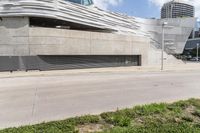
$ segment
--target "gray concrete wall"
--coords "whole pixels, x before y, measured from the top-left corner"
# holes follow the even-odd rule
[[[25,56],[48,55],[142,55],[142,65],[148,65],[148,52],[150,45],[150,39],[145,37],[135,36],[122,35],[107,33],[92,32],[80,31],[69,30],[63,29],[47,28],[35,27],[29,27],[29,23],[28,18],[20,17],[15,18],[4,18],[0,23],[0,56]]]
[[[20,18],[2,18],[2,20],[0,20],[0,56],[12,56],[19,55],[17,56],[29,55],[28,34],[29,36],[29,23],[28,18],[18,17]]]
[[[144,64],[144,65],[148,63],[147,61],[148,51],[150,44],[150,40],[147,38],[135,36],[129,36],[107,33],[89,32],[81,31],[65,30],[61,29],[43,28],[30,28],[29,31],[29,39],[30,51],[30,55],[142,55],[142,60],[143,60],[142,64]]]
[[[162,37],[162,25],[164,22],[168,22],[168,25],[164,28],[165,30],[165,34],[164,32],[165,38],[165,52],[167,52],[169,54],[182,54],[187,40],[195,25],[196,19],[197,18],[175,18],[173,19],[152,19],[146,20],[148,19],[142,19],[140,20],[141,28],[142,31],[147,31],[150,33],[152,40],[151,44],[158,48],[159,49],[161,49]]]

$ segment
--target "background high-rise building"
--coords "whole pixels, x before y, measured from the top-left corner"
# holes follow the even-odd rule
[[[174,0],[170,2],[164,4],[161,10],[161,18],[172,18],[187,17],[194,17],[194,6],[191,5],[183,2],[184,1],[178,0]]]

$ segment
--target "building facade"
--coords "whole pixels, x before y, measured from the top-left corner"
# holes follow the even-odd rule
[[[161,18],[175,18],[188,17],[192,17],[196,16],[193,14],[195,14],[195,10],[194,6],[191,5],[183,2],[180,0],[174,0],[170,2],[164,4],[161,10]]]
[[[173,0],[164,4],[161,10],[161,18],[181,18],[194,17],[195,15],[195,10],[194,6],[191,5],[186,3],[181,0]],[[191,33],[186,43],[186,45],[184,49],[184,55],[188,56],[188,60],[190,56],[191,59],[193,57],[190,55],[193,50],[197,48],[197,43],[200,43],[200,31],[199,22],[196,22],[195,27]]]
[[[126,66],[135,66],[156,65],[160,64],[162,33],[162,26],[164,22],[168,22],[169,25],[174,27],[171,29],[165,29],[165,36],[167,44],[165,48],[165,63],[173,63],[178,61],[170,54],[182,53],[185,46],[186,41],[195,25],[195,18],[158,19],[145,19],[123,15],[122,14],[105,11],[92,6],[85,6],[86,4],[71,0],[50,0],[46,1],[42,0],[28,0],[30,1],[19,0],[15,1],[11,0],[0,1],[0,71],[33,70],[46,70],[65,69],[84,68],[103,67]]]

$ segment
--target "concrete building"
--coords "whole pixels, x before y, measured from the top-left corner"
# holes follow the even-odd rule
[[[181,0],[173,0],[164,4],[161,10],[161,18],[172,18],[187,17],[194,17],[194,13],[195,11],[194,6],[191,5],[186,3]]]
[[[71,0],[67,1],[63,0],[31,0],[27,1],[21,0],[8,0],[4,1],[0,1],[0,71],[31,70],[41,70],[64,69],[102,67],[125,66],[129,66],[160,65],[162,35],[163,23],[168,21],[168,25],[173,28],[165,27],[165,63],[175,63],[179,62],[172,54],[182,53],[186,42],[195,24],[195,18],[156,19],[144,19],[101,10],[93,6],[91,0],[87,0],[85,4],[83,1]]]
[[[182,0],[173,0],[164,4],[161,10],[161,18],[181,18],[194,17],[194,14],[195,10],[194,6],[190,5],[191,4],[186,3]],[[197,43],[200,43],[200,29],[199,22],[196,22],[195,27],[191,33],[188,40],[187,39],[186,45],[184,51],[184,55],[185,53],[190,57],[191,57],[190,52],[197,48]]]

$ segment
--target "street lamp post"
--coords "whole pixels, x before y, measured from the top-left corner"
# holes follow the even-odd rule
[[[161,59],[161,71],[165,70],[164,69],[164,51],[165,43],[164,45],[165,41],[165,34],[164,36],[165,32],[165,28],[164,30],[165,26],[169,23],[166,22],[163,22],[162,27],[162,46]]]
[[[197,59],[197,63],[199,60],[199,43],[197,43],[197,55],[196,53],[197,57],[196,56]]]

